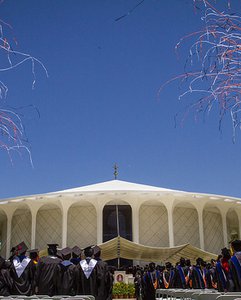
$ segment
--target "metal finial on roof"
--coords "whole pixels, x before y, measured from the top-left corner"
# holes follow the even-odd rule
[[[115,181],[117,179],[118,173],[118,167],[116,163],[114,165],[114,175]]]

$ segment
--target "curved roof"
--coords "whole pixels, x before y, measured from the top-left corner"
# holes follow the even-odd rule
[[[121,191],[135,191],[139,192],[143,191],[154,192],[173,192],[174,190],[157,187],[153,186],[134,183],[124,181],[116,180],[110,180],[112,181],[100,182],[102,183],[93,184],[76,188],[53,192],[56,193],[62,194],[67,193],[90,192]]]
[[[56,200],[60,197],[68,197],[86,195],[86,194],[91,195],[95,197],[101,194],[101,195],[105,194],[110,196],[114,194],[116,195],[121,194],[125,194],[127,197],[127,193],[137,193],[143,197],[147,197],[147,193],[151,198],[155,197],[155,199],[165,195],[171,195],[180,202],[184,202],[195,203],[202,201],[206,203],[221,204],[227,207],[235,206],[237,208],[241,209],[241,198],[229,197],[222,195],[199,193],[176,190],[169,189],[147,185],[134,183],[118,180],[111,180],[109,181],[74,188],[47,193],[23,196],[5,199],[0,199],[0,204],[3,205],[12,203],[12,204],[25,201],[30,202],[34,201],[38,202],[47,201],[51,199]]]

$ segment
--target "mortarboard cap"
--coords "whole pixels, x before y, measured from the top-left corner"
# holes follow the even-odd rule
[[[25,241],[22,242],[15,247],[17,251],[18,255],[20,255],[26,252],[28,248],[24,242]]]
[[[72,249],[68,247],[65,248],[60,251],[63,256],[66,256],[71,255],[72,251]]]
[[[30,253],[28,254],[34,253],[38,253],[40,251],[37,249],[32,249],[28,251]]]
[[[88,245],[85,249],[84,247],[84,252],[85,256],[92,256],[94,251],[93,250],[93,245],[89,246]]]
[[[30,250],[29,251],[29,258],[32,259],[36,259],[34,258],[38,257],[39,251],[38,249],[32,249]]]
[[[76,256],[80,256],[81,252],[81,250],[78,246],[74,246],[72,249],[72,253],[76,255]]]
[[[48,248],[55,249],[58,247],[58,244],[47,244]]]
[[[100,247],[96,245],[96,246],[93,247],[94,255],[95,255],[101,252],[101,248]]]

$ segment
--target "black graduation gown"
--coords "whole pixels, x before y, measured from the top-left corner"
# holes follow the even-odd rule
[[[72,263],[69,261],[63,261],[58,264],[56,270],[55,269],[56,274],[57,275],[53,277],[56,279],[56,285],[57,289],[56,291],[57,295],[67,295],[74,296],[76,293],[76,289],[75,270],[76,266]]]
[[[87,278],[81,266],[81,263],[86,261],[87,260],[82,260],[76,267],[76,276],[77,290],[77,294],[82,295],[92,295],[95,297],[97,296],[98,292],[99,279],[100,277],[99,271],[97,265],[97,261],[92,271],[89,277],[90,278]],[[92,263],[94,261],[96,261],[92,259]]]
[[[173,288],[175,288],[186,289],[187,287],[185,276],[187,275],[185,271],[186,271],[186,269],[180,265],[179,265],[175,268],[174,272],[173,283]]]
[[[167,289],[169,288],[173,288],[174,281],[173,280],[175,272],[176,271],[172,269],[170,270],[164,270],[162,274],[163,283],[165,288]]]
[[[35,268],[34,263],[29,258],[25,257],[24,258],[19,260],[19,258],[15,257],[11,265],[10,270],[10,276],[12,277],[13,281],[12,287],[10,291],[12,295],[22,295],[29,296],[33,294],[33,287]],[[18,274],[17,269],[16,271],[15,263],[18,264],[26,264],[25,268],[23,268],[22,275]]]
[[[51,256],[47,256],[39,259],[37,266],[35,277],[36,286],[38,290],[37,294],[42,295],[47,295],[52,296],[56,294],[56,269],[58,265],[62,260],[60,258]]]
[[[4,258],[0,257],[0,296],[9,296],[12,288],[13,282],[13,280],[10,275],[10,271],[9,269],[11,265],[11,262],[5,260]]]
[[[98,276],[98,289],[96,297],[96,300],[102,300],[111,299],[112,289],[113,282],[112,281],[111,275],[108,269],[108,264],[100,259],[97,260]]]
[[[200,266],[193,266],[191,278],[192,280],[192,288],[195,289],[205,289],[205,285],[202,275],[203,277],[203,274]]]
[[[160,272],[156,270],[152,271],[148,271],[144,273],[143,278],[142,286],[143,290],[143,300],[155,300],[156,298],[156,289],[160,287],[159,283],[160,281]],[[155,285],[157,286],[154,286]]]
[[[231,280],[229,281],[233,282],[230,284],[229,291],[240,292],[241,292],[241,266],[238,260],[235,255],[229,260],[229,264],[230,270]]]

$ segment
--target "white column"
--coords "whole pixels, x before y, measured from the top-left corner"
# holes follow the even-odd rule
[[[6,248],[6,257],[7,259],[10,255],[10,251],[11,237],[12,225],[12,221],[13,211],[8,211],[6,212],[7,216],[7,231]]]
[[[61,197],[61,199],[59,201],[61,205],[62,209],[62,248],[65,248],[67,245],[67,235],[68,217],[68,211],[70,207],[73,203],[71,199],[66,197],[66,198]]]
[[[173,247],[174,245],[174,237],[173,222],[173,210],[172,206],[168,206],[170,207],[167,207],[168,217],[168,223],[169,239],[169,247]]]
[[[139,243],[139,207],[134,207],[133,205],[132,210],[132,224],[133,238],[133,242],[138,243]]]
[[[227,209],[226,211],[222,211],[221,213],[222,219],[223,232],[223,236],[224,246],[227,247],[228,247],[228,243],[227,230],[227,218],[226,220],[227,214]]]
[[[34,249],[36,246],[35,247],[36,243],[36,222],[37,210],[33,210],[31,207],[32,224],[31,225],[31,249]]]
[[[62,214],[62,248],[65,248],[67,245],[67,232],[68,216],[68,211],[69,205],[63,205]]]
[[[104,206],[102,205],[98,206],[100,207],[96,207],[97,215],[97,244],[101,244],[103,241],[103,210]]]
[[[204,238],[204,234],[203,219],[203,210],[202,208],[198,208],[197,210],[198,214],[198,218],[199,230],[200,248],[203,250],[205,249]]]

